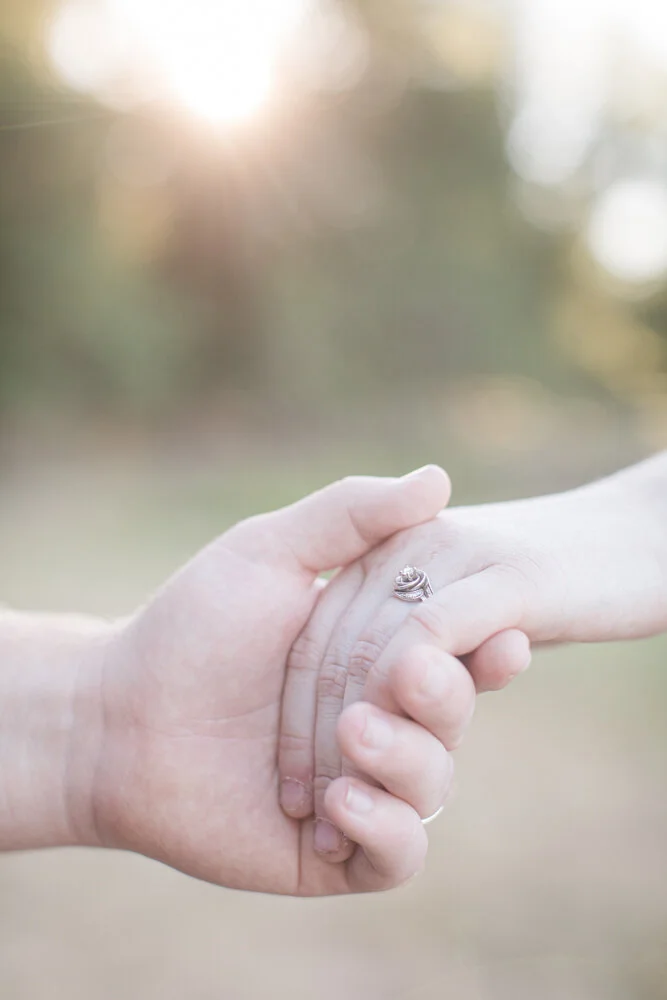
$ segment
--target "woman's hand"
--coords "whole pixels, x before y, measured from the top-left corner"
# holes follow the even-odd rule
[[[650,463],[634,471],[570,493],[537,499],[445,511],[434,521],[398,534],[339,575],[327,591],[292,652],[285,694],[280,762],[281,779],[297,779],[303,792],[298,803],[282,802],[289,815],[325,815],[327,788],[341,774],[360,776],[365,768],[346,748],[342,757],[336,738],[336,725],[346,731],[348,714],[360,698],[392,713],[399,712],[424,725],[452,750],[461,735],[447,724],[450,713],[462,719],[461,702],[471,708],[473,680],[478,691],[498,689],[529,664],[528,636],[531,641],[599,641],[649,635],[667,627],[667,469],[662,490],[656,484],[656,467]],[[436,595],[424,603],[409,606],[392,597],[394,576],[407,563],[427,571]],[[466,657],[468,674],[455,657]],[[345,844],[332,860],[346,857]]]
[[[370,780],[345,779],[332,783],[325,798],[328,817],[358,846],[344,866],[329,866],[313,849],[313,826],[285,816],[278,801],[277,760],[281,699],[289,650],[306,622],[321,591],[318,573],[353,561],[404,526],[432,518],[447,502],[450,484],[441,470],[431,467],[403,480],[350,479],[283,510],[244,522],[222,536],[175,576],[146,608],[121,629],[107,644],[101,675],[103,725],[95,770],[93,819],[97,842],[141,852],[197,877],[232,887],[302,895],[354,892],[387,888],[408,880],[423,864],[427,840],[419,817],[438,808],[446,791],[452,766],[440,742],[412,722],[370,706],[358,706],[347,716],[344,737],[346,753],[359,761]]]

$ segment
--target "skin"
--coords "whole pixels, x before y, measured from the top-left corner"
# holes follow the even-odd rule
[[[281,778],[297,777],[305,791],[296,809],[283,802],[288,814],[327,816],[328,788],[342,775],[362,776],[358,760],[336,742],[336,730],[360,701],[415,719],[438,736],[449,750],[457,746],[462,732],[457,727],[473,712],[474,692],[501,689],[529,663],[528,642],[594,642],[637,638],[667,631],[667,453],[599,483],[558,495],[444,511],[432,522],[399,533],[343,572],[321,601],[293,651],[286,685],[280,763]],[[393,577],[408,562],[428,572],[436,595],[425,603],[407,606],[391,596]],[[328,859],[337,863],[348,857],[349,845],[332,837]]]
[[[120,848],[142,853],[196,877],[234,888],[308,896],[386,889],[408,881],[423,865],[428,841],[420,817],[436,810],[444,799],[451,776],[451,760],[439,737],[406,716],[365,704],[355,705],[339,728],[344,752],[368,778],[340,778],[326,790],[327,817],[349,837],[348,860],[334,868],[314,848],[314,826],[286,816],[278,802],[277,761],[281,700],[288,654],[324,589],[317,574],[357,560],[398,531],[432,518],[449,499],[449,480],[440,469],[429,467],[401,480],[347,479],[286,509],[243,522],[216,540],[179,572],[133,618],[116,624],[4,612],[0,617],[0,850],[76,844]],[[444,740],[465,728],[465,717],[425,701],[423,708]],[[414,658],[403,660],[408,679]],[[445,658],[436,652],[432,662],[437,668]]]

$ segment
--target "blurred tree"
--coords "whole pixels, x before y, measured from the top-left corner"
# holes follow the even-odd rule
[[[10,407],[30,405],[31,398],[75,412],[129,412],[138,418],[190,407],[234,385],[256,395],[267,406],[288,400],[303,412],[368,391],[379,394],[401,385],[407,392],[427,393],[470,373],[513,373],[537,378],[560,389],[586,378],[613,392],[616,382],[583,360],[590,352],[565,349],[559,318],[581,279],[572,272],[572,234],[547,235],[528,224],[510,200],[512,182],[489,68],[498,55],[489,26],[484,34],[478,12],[479,52],[460,5],[446,5],[450,35],[437,32],[419,4],[398,0],[357,4],[369,37],[369,64],[354,88],[336,94],[301,93],[256,128],[221,136],[158,108],[124,113],[105,110],[56,88],[40,54],[40,33],[52,4],[3,0],[0,21],[0,220],[0,403]],[[606,307],[596,315],[629,317],[637,311],[662,338],[667,334],[664,302],[656,299],[650,307],[619,304],[610,293],[596,292]],[[452,63],[438,76],[439,58]]]

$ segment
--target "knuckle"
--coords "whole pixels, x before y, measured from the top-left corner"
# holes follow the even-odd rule
[[[470,721],[474,712],[476,700],[476,693],[473,679],[469,672],[461,664],[461,669],[457,676],[458,683],[454,686],[452,707],[455,718],[459,719],[463,728]]]
[[[349,751],[350,743],[356,744],[358,737],[364,726],[367,718],[367,706],[362,701],[358,700],[344,708],[339,717],[337,723],[337,738]]]
[[[408,650],[406,654],[399,659],[393,668],[391,676],[391,684],[400,700],[411,705],[419,698],[422,685],[425,679],[431,650],[426,647],[419,645]]]
[[[331,489],[337,496],[346,496],[354,494],[358,489],[361,482],[361,477],[352,475],[347,475],[339,479],[332,484]]]
[[[417,649],[398,662],[392,670],[390,679],[391,687],[402,706],[410,712],[422,713],[425,705],[429,705],[432,699],[423,691],[427,676],[428,664],[420,655]]]
[[[347,667],[337,663],[332,663],[327,665],[318,682],[318,694],[320,701],[329,702],[333,701],[338,702],[343,700],[347,684],[348,672]]]
[[[353,648],[349,663],[349,671],[351,675],[363,679],[375,665],[387,646],[387,638],[384,633],[377,631],[359,639]]]
[[[333,781],[340,777],[340,767],[336,765],[320,762],[318,765],[318,770],[313,779],[313,789],[316,797],[320,801],[322,801],[325,793]]]
[[[446,750],[454,750],[459,748],[462,743],[474,712],[475,698],[464,695],[454,700],[449,710],[442,719],[441,741]]]
[[[280,751],[292,754],[299,754],[310,753],[312,744],[311,736],[283,730],[280,735]]]
[[[418,605],[411,613],[411,621],[416,624],[421,628],[432,638],[441,644],[446,638],[447,632],[445,624],[445,617],[440,607],[431,602],[426,602]]]
[[[321,658],[321,649],[319,641],[313,633],[307,630],[300,634],[292,647],[289,657],[289,668],[299,672],[313,672],[318,669]]]
[[[405,662],[397,672],[395,683],[395,689],[400,702],[410,714],[419,719],[447,750],[455,749],[460,743],[474,712],[476,697],[475,684],[469,672],[459,661],[452,659],[441,666],[447,679],[437,699],[425,683],[428,677],[428,662],[416,657]]]

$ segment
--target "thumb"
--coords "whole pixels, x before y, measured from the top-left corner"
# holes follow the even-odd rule
[[[448,502],[451,488],[448,476],[440,467],[429,465],[400,479],[363,477],[349,477],[333,484],[281,510],[245,522],[242,547],[246,555],[254,555],[263,561],[315,575],[347,564],[360,557],[394,533],[427,521],[436,516]]]

